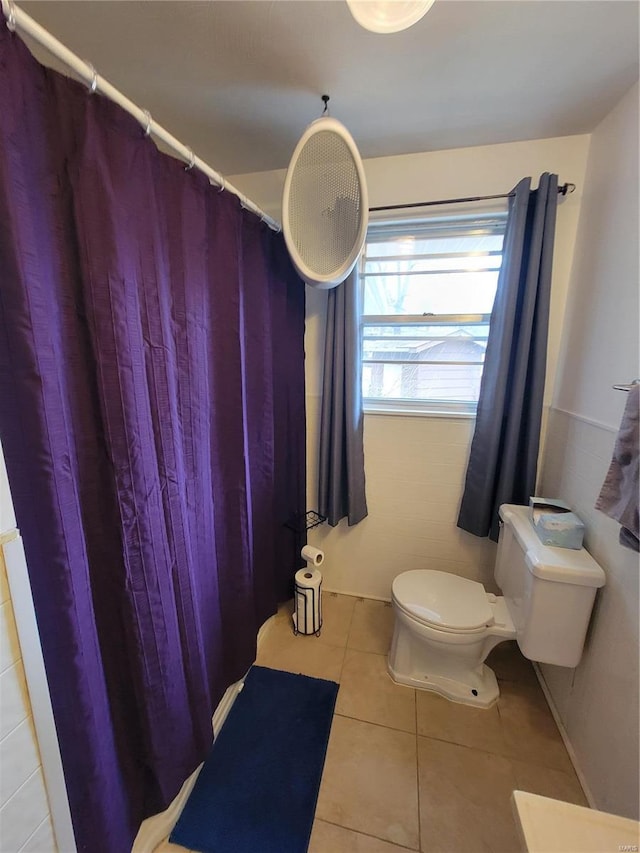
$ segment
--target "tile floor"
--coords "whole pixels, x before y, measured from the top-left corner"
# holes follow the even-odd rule
[[[451,703],[433,694],[394,684],[385,670],[393,625],[392,608],[384,603],[324,593],[324,624],[320,638],[292,635],[289,604],[282,606],[262,644],[257,664],[337,681],[340,685],[318,801],[309,853],[401,853],[408,850],[436,853],[513,853],[520,848],[510,804],[511,791],[516,788],[582,805],[587,804],[554,721],[530,663],[522,657],[514,643],[505,643],[494,649],[488,661],[498,676],[501,694],[498,704],[487,711]],[[156,853],[179,853],[184,849],[165,842]]]

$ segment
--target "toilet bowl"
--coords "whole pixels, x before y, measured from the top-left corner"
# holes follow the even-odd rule
[[[502,641],[516,639],[523,655],[531,660],[574,668],[579,662],[597,588],[605,584],[604,571],[584,549],[572,550],[542,545],[530,521],[527,507],[503,504],[500,508],[501,527],[494,577],[504,596],[491,594],[478,582],[446,572],[434,570],[413,570],[399,574],[392,583],[392,602],[395,618],[393,638],[388,658],[388,672],[396,682],[419,689],[433,691],[453,701],[484,708],[493,705],[500,694],[495,674],[484,662],[490,651]]]
[[[503,598],[486,592],[481,584],[449,573],[427,570],[417,570],[404,573],[395,578],[392,588],[392,602],[395,613],[395,628],[388,663],[389,674],[397,683],[437,692],[452,700],[482,707],[489,707],[498,699],[499,691],[494,672],[483,663],[488,654],[499,642],[516,638],[516,630]]]

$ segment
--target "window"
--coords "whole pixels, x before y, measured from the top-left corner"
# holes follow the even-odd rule
[[[502,257],[506,212],[497,212],[370,224],[360,267],[362,294],[362,383],[365,411],[381,411],[474,413],[477,405],[490,319]]]

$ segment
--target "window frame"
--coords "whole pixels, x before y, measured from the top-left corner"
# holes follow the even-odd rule
[[[360,379],[362,384],[364,365],[373,363],[394,364],[406,363],[401,359],[369,359],[364,356],[365,327],[420,326],[444,326],[471,324],[486,324],[488,337],[491,314],[468,313],[464,314],[418,315],[368,315],[364,313],[366,279],[376,274],[367,274],[364,270],[371,233],[377,232],[389,237],[414,230],[425,234],[429,229],[434,236],[447,237],[462,232],[466,235],[499,233],[504,237],[507,221],[507,206],[503,208],[483,208],[470,213],[453,212],[425,217],[424,214],[414,217],[375,219],[370,222],[364,249],[358,262],[358,284],[360,292],[359,341],[361,362]],[[476,418],[477,401],[470,401],[400,398],[366,397],[362,392],[364,414],[383,415],[440,417],[451,418]],[[478,253],[454,252],[444,255],[447,259],[472,257]],[[500,252],[493,250],[483,253],[479,256],[494,257],[499,254],[502,260],[504,241]],[[463,269],[445,269],[432,272],[455,274],[466,271]],[[474,268],[473,272],[495,272],[496,268]],[[407,362],[416,365],[442,362],[407,360]],[[389,256],[389,261],[403,257]],[[421,274],[409,270],[407,274]],[[422,254],[421,259],[430,258]],[[475,365],[467,361],[463,364]],[[428,275],[432,271],[422,272]],[[456,364],[452,361],[446,364]]]

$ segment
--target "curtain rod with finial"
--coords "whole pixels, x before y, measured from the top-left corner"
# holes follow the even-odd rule
[[[374,212],[417,208],[421,207],[443,205],[463,203],[510,198],[514,196],[514,192],[509,193],[481,196],[428,201],[373,207],[369,208],[369,212]],[[572,183],[565,183],[558,187],[558,193],[564,196],[575,191],[576,185]]]
[[[82,60],[21,9],[16,6],[13,0],[1,0],[3,12],[7,22],[7,26],[12,32],[17,30],[31,37],[82,79],[92,92],[99,92],[117,104],[136,119],[145,130],[145,135],[152,135],[160,140],[186,163],[186,169],[196,168],[208,177],[210,182],[238,197],[242,206],[262,219],[272,230],[280,231],[280,224],[258,207],[255,203],[226,181],[223,176],[216,171],[153,119],[148,111],[139,107],[100,75],[91,64]]]

